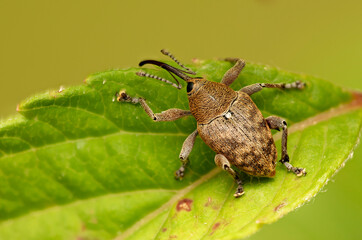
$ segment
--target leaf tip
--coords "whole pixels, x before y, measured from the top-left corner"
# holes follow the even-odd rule
[[[360,92],[352,92],[352,100],[351,104],[357,107],[362,107],[362,93]]]

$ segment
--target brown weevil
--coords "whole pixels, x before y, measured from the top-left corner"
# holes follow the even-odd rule
[[[227,58],[226,61],[232,62],[234,66],[225,73],[220,83],[209,81],[203,78],[188,76],[197,74],[180,63],[168,51],[160,50],[163,54],[168,56],[178,64],[182,69],[176,68],[165,63],[154,60],[147,60],[140,62],[139,66],[150,64],[156,65],[168,71],[178,84],[173,83],[166,79],[143,72],[137,72],[137,75],[156,79],[167,83],[179,89],[182,87],[176,79],[175,75],[187,82],[187,93],[190,110],[183,110],[174,108],[154,114],[143,98],[132,98],[122,89],[117,95],[117,100],[136,104],[140,103],[147,114],[155,121],[173,121],[186,116],[193,115],[197,122],[197,129],[188,136],[184,142],[179,157],[183,165],[175,173],[176,178],[181,179],[184,174],[189,155],[193,147],[197,134],[212,149],[216,152],[215,161],[216,165],[229,173],[234,179],[238,186],[234,196],[239,198],[244,192],[241,179],[238,173],[233,170],[232,166],[250,175],[260,177],[273,177],[275,173],[275,168],[277,157],[277,151],[270,129],[282,130],[282,154],[280,162],[285,165],[288,171],[292,171],[298,176],[306,175],[305,169],[292,166],[289,161],[289,157],[287,153],[287,123],[282,118],[275,116],[264,118],[260,111],[249,96],[265,88],[272,88],[287,89],[292,88],[303,89],[305,84],[300,82],[272,84],[268,83],[257,83],[244,87],[238,91],[234,91],[229,86],[239,75],[245,65],[245,61],[238,58]]]

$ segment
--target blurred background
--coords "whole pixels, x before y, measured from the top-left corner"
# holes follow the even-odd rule
[[[137,66],[138,62],[146,58],[161,58],[160,48],[168,48],[182,61],[188,63],[194,58],[207,59],[219,57],[241,57],[249,61],[277,66],[285,70],[317,76],[349,89],[362,90],[362,2],[354,0],[305,0],[301,1],[281,0],[195,0],[171,1],[167,0],[145,1],[140,0],[104,1],[91,0],[83,1],[49,1],[45,0],[19,1],[0,0],[0,119],[5,119],[16,114],[16,105],[25,98],[48,89],[57,89],[61,86],[80,85],[89,74],[110,69]],[[265,226],[249,239],[253,240],[270,238],[287,239],[362,239],[362,191],[362,145],[356,149],[354,157],[312,201],[273,224]]]

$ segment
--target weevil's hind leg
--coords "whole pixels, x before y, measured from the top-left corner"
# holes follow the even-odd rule
[[[186,166],[189,161],[188,157],[191,152],[195,142],[196,136],[197,138],[198,133],[197,129],[189,135],[184,142],[179,156],[182,165],[175,173],[175,178],[180,180],[183,178]]]
[[[125,91],[121,90],[117,95],[117,101],[124,102],[129,102],[135,104],[140,103],[143,108],[150,118],[157,122],[160,121],[173,121],[183,117],[191,115],[191,112],[187,110],[178,109],[174,108],[175,109],[169,109],[160,113],[158,113],[154,114],[152,110],[143,98],[133,98],[128,95]]]
[[[272,129],[280,130],[281,129],[283,130],[282,135],[282,156],[280,162],[284,164],[286,167],[288,171],[293,171],[297,176],[301,176],[306,175],[306,170],[303,168],[293,167],[289,162],[289,157],[287,151],[287,136],[288,134],[287,125],[286,121],[279,117],[274,116],[270,116],[265,119],[269,127]]]
[[[215,157],[215,164],[219,167],[228,172],[234,179],[237,184],[238,184],[237,189],[234,195],[234,197],[238,198],[244,194],[244,192],[241,179],[237,172],[236,172],[231,168],[230,163],[225,156],[221,154],[217,154]]]
[[[236,64],[225,73],[221,82],[222,83],[229,86],[230,85],[237,79],[240,73],[244,67],[245,65],[245,61],[241,59],[237,58],[226,58],[225,61],[228,61]]]
[[[246,86],[239,90],[239,91],[247,93],[249,95],[251,95],[257,92],[258,92],[264,88],[270,88],[289,89],[294,88],[298,89],[302,89],[305,87],[305,83],[300,81],[294,81],[296,82],[288,83],[278,83],[274,84],[268,83],[258,83]]]

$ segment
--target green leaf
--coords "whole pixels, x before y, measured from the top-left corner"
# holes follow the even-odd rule
[[[291,127],[287,144],[293,165],[307,168],[308,176],[299,178],[288,172],[279,163],[275,179],[255,178],[243,174],[245,195],[238,199],[234,198],[235,185],[231,177],[215,167],[213,160],[215,154],[198,138],[190,157],[191,162],[183,181],[175,181],[173,174],[180,165],[178,155],[184,140],[196,127],[195,119],[189,117],[172,122],[153,123],[140,106],[114,101],[114,95],[121,89],[126,89],[131,96],[139,96],[145,98],[154,112],[160,112],[169,108],[189,109],[184,88],[180,91],[156,80],[139,77],[134,74],[139,69],[116,70],[94,74],[87,79],[85,85],[57,91],[50,91],[33,97],[20,104],[18,109],[22,116],[0,123],[0,239],[49,239],[188,239],[234,239],[250,235],[264,224],[273,222],[312,198],[344,163],[351,153],[359,137],[362,116],[361,95],[351,93],[320,79],[303,75],[290,73],[266,66],[248,64],[231,88],[237,89],[256,82],[291,82],[300,79],[308,84],[304,91],[267,89],[253,95],[253,99],[265,116],[277,115],[286,119]],[[221,61],[203,61],[191,66],[199,75],[218,82],[232,64]],[[168,78],[167,73],[148,69],[147,71]],[[275,135],[277,147],[280,151],[280,135]]]

